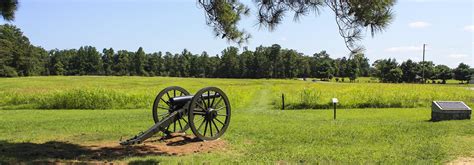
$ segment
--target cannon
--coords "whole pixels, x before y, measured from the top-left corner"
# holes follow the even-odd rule
[[[228,127],[230,122],[231,112],[231,107],[227,96],[222,90],[216,87],[207,87],[200,90],[194,95],[190,95],[190,93],[181,87],[176,86],[172,86],[166,88],[159,92],[154,101],[152,109],[152,114],[155,124],[147,130],[127,140],[120,142],[121,145],[128,145],[139,144],[156,134],[162,132],[167,135],[171,135],[171,133],[182,133],[191,128],[192,133],[198,138],[202,140],[213,140],[217,139],[224,134]]]

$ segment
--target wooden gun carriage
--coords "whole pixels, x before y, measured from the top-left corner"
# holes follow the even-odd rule
[[[120,142],[121,145],[131,145],[141,143],[159,132],[169,135],[176,132],[182,133],[191,127],[191,130],[196,137],[202,140],[214,140],[222,136],[228,127],[230,122],[231,108],[229,101],[226,95],[221,89],[214,87],[207,87],[200,90],[194,95],[190,95],[189,92],[182,88],[177,86],[172,86],[166,88],[159,92],[154,101],[152,112],[155,125],[143,132],[127,140]]]

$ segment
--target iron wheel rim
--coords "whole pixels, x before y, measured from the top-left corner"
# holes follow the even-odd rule
[[[213,140],[217,139],[224,134],[228,127],[230,122],[231,112],[231,107],[228,98],[223,91],[218,88],[214,87],[208,87],[202,89],[195,94],[189,106],[188,120],[190,124],[190,127],[195,136],[196,136],[202,140]],[[216,98],[204,98],[205,95],[220,95]]]
[[[171,86],[166,88],[159,92],[154,101],[153,107],[152,109],[153,119],[155,123],[157,123],[167,116],[170,115],[171,111],[172,108],[170,103],[169,103],[171,98],[179,96],[186,96],[191,94],[188,91],[181,87],[177,86]],[[171,123],[168,127],[164,129],[167,130],[172,133],[176,132],[179,133],[185,132],[189,127],[189,123],[187,119],[187,111],[185,111],[185,113],[178,115],[176,121]],[[188,106],[184,106],[185,109]]]

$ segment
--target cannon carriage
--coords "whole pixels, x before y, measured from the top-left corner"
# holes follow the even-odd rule
[[[231,111],[231,107],[228,99],[226,95],[221,89],[214,87],[207,87],[200,90],[194,95],[190,95],[190,93],[183,88],[176,86],[172,86],[166,88],[159,92],[154,101],[152,112],[153,119],[155,123],[151,128],[127,140],[120,142],[121,145],[131,145],[141,143],[159,132],[162,132],[167,135],[171,135],[171,133],[182,133],[190,128],[194,135],[201,140],[213,140],[217,139],[224,134],[230,123]]]

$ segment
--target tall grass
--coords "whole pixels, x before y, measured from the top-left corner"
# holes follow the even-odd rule
[[[342,108],[404,108],[427,107],[431,106],[431,101],[440,100],[463,101],[469,105],[474,107],[474,91],[469,89],[468,86],[442,85],[403,84],[384,84],[366,83],[354,84],[326,83],[306,83],[292,85],[290,89],[285,85],[276,85],[271,89],[275,94],[273,103],[275,107],[281,107],[281,100],[278,96],[285,93],[285,109],[324,109],[333,107],[330,103],[331,98],[338,98],[339,102],[338,106]]]
[[[149,98],[151,96],[136,94],[132,94],[115,91],[110,89],[96,88],[76,88],[60,91],[55,91],[48,93],[30,95],[26,95],[18,93],[7,94],[10,96],[10,100],[5,104],[10,105],[30,105],[25,107],[43,109],[112,109],[116,108],[129,109],[143,108],[148,107],[152,104]]]
[[[232,108],[239,108],[247,105],[255,93],[255,89],[259,89],[261,86],[259,81],[251,80],[246,81],[227,79],[202,79],[180,78],[165,78],[155,77],[151,78],[145,77],[30,77],[28,78],[0,79],[0,109],[134,109],[151,108],[154,100],[158,92],[168,86],[181,86],[188,90],[191,94],[204,87],[209,86],[215,86],[220,88],[228,95]]]
[[[103,77],[86,76],[82,77],[35,77],[4,79],[0,79],[0,109],[127,109],[150,108],[157,93],[168,86],[182,86],[192,94],[205,86],[215,86],[220,88],[228,95],[232,108],[238,108],[256,105],[256,100],[252,100],[254,95],[260,95],[263,91],[272,93],[268,99],[273,100],[273,106],[280,108],[281,104],[281,94],[284,93],[286,97],[286,109],[320,109],[331,108],[330,99],[334,97],[339,99],[339,107],[344,108],[402,108],[429,107],[434,100],[458,100],[466,102],[469,106],[474,106],[474,91],[468,88],[474,88],[472,85],[404,84],[358,83],[316,83],[293,80],[263,80],[241,79],[218,79],[184,78],[144,77]]]

